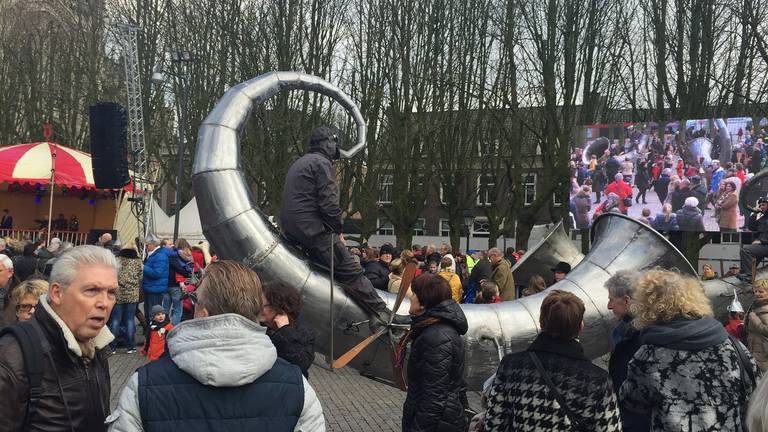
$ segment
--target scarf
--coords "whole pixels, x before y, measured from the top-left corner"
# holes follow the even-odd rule
[[[440,321],[440,318],[436,317],[430,317],[419,321],[415,324],[411,326],[403,338],[398,343],[395,353],[395,368],[402,369],[404,363],[406,348],[409,342],[412,340],[414,331],[423,329]]]

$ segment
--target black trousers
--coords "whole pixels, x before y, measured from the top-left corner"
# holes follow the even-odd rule
[[[372,313],[384,312],[388,311],[385,303],[377,294],[375,289],[367,277],[365,277],[362,268],[336,234],[329,233],[317,235],[311,243],[303,245],[312,260],[321,265],[330,268],[331,254],[334,253],[334,277],[342,286],[346,294],[350,296],[357,304]],[[331,235],[333,236],[333,250],[331,250]]]
[[[740,273],[744,275],[752,275],[752,259],[757,258],[757,265],[759,265],[762,259],[768,256],[768,245],[758,244],[750,244],[748,245],[744,245],[740,251],[741,266]]]

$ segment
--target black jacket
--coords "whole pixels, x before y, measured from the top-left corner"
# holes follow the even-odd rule
[[[386,264],[379,260],[377,260],[365,264],[365,275],[370,281],[374,288],[385,291],[388,289],[389,275],[389,270]]]
[[[668,194],[668,188],[670,181],[670,177],[665,174],[661,174],[657,180],[653,184],[654,189],[659,199],[662,203],[666,198]]]
[[[627,315],[622,322],[618,324],[614,330],[613,335],[615,341],[615,345],[610,357],[608,365],[608,371],[616,394],[618,394],[619,390],[627,375],[627,367],[629,362],[641,346],[639,332],[635,330],[631,327],[632,316]],[[650,428],[650,424],[648,416],[644,414],[633,413],[620,407],[620,414],[624,431],[643,431],[647,432]]]
[[[412,320],[413,340],[408,361],[408,388],[403,410],[402,425],[403,432],[429,431],[440,432],[464,432],[467,427],[467,420],[463,410],[467,407],[466,386],[464,379],[464,346],[461,336],[467,332],[468,326],[464,313],[456,302],[449,299],[427,310]],[[440,318],[439,322],[420,329],[418,323],[432,317]]]
[[[335,233],[342,233],[342,213],[339,203],[339,193],[332,161],[338,155],[338,144],[331,139],[311,144],[308,153],[303,156],[293,163],[286,176],[282,197],[282,206],[280,216],[281,225],[287,236],[304,244],[310,244],[314,241],[314,237],[322,233],[331,231]]]
[[[684,207],[686,199],[694,195],[690,188],[686,188],[684,189],[678,189],[672,192],[671,196],[671,200],[672,210],[676,212]]]
[[[275,330],[267,329],[267,335],[269,336],[277,351],[277,355],[288,362],[298,366],[301,370],[303,375],[308,379],[308,370],[312,364],[314,359],[314,353],[315,335],[313,331],[296,323],[292,323]]]
[[[749,218],[747,223],[749,230],[754,232],[758,232],[757,239],[764,245],[768,245],[768,215],[764,215],[757,220],[757,216],[762,214],[758,212],[759,213],[753,213]]]
[[[38,269],[38,263],[39,259],[34,255],[24,255],[18,256],[13,258],[14,268],[14,274],[17,275],[20,281],[24,281],[33,276]]]
[[[104,421],[109,413],[110,377],[106,359],[102,349],[97,349],[94,358],[87,361],[73,353],[69,348],[62,330],[45,307],[38,307],[31,321],[38,324],[43,338],[43,352],[48,347],[43,364],[42,396],[36,405],[36,411],[31,418],[31,431],[106,431]],[[0,431],[15,431],[19,429],[27,405],[28,381],[20,346],[12,335],[5,335],[0,340],[0,394],[3,398],[0,404]],[[40,303],[44,302],[46,298],[41,298]]]
[[[476,262],[470,274],[469,281],[471,283],[479,283],[482,279],[490,280],[493,270],[491,262],[487,259],[482,259]]]
[[[699,204],[698,208],[703,212],[706,208],[707,204],[706,198],[708,193],[705,186],[703,184],[699,184],[691,187],[691,196],[695,197],[699,200]]]

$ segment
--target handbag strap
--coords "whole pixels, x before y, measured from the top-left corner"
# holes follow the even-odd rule
[[[583,430],[582,425],[580,421],[578,421],[574,413],[569,409],[563,396],[557,389],[550,376],[543,366],[537,355],[532,351],[527,351],[530,357],[537,369],[540,375],[544,380],[547,385],[562,409],[564,410],[567,417],[572,425],[578,430]]]
[[[750,363],[745,352],[744,351],[740,342],[730,334],[728,336],[730,342],[734,347],[737,353],[738,360],[742,381],[742,386],[746,393],[747,378],[752,383],[752,387],[755,388],[756,384],[756,378],[751,367],[747,367]]]

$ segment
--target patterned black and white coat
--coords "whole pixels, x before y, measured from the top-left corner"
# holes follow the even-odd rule
[[[616,397],[607,372],[594,365],[584,356],[583,349],[578,341],[553,338],[541,333],[527,349],[535,352],[571,411],[582,425],[582,430],[601,432],[622,431]],[[506,355],[500,364],[490,392],[484,426],[485,432],[528,431],[577,431],[551,392],[526,351]]]
[[[747,406],[753,387],[748,379],[743,388],[737,351],[718,322],[710,317],[687,322],[671,323],[664,326],[653,326],[657,329],[655,337],[646,328],[641,334],[642,345],[628,365],[627,377],[619,392],[619,400],[624,408],[651,416],[651,431],[742,431],[741,409]],[[747,353],[750,367],[757,378],[759,372],[752,358]]]

